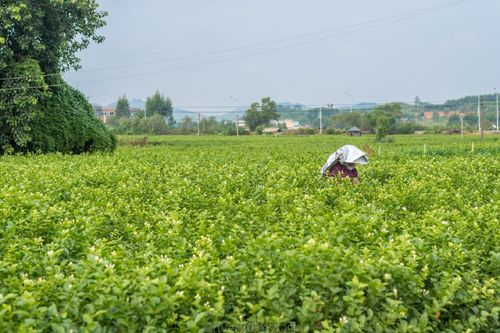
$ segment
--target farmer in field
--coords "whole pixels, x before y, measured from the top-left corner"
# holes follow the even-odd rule
[[[321,175],[328,177],[336,177],[343,178],[348,177],[355,181],[358,181],[358,173],[356,169],[356,165],[361,165],[368,164],[367,154],[356,147],[352,145],[345,145],[330,155],[328,159],[321,169]]]

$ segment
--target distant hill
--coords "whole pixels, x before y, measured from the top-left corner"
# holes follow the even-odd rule
[[[366,102],[364,103],[360,103],[353,105],[353,109],[372,109],[378,106],[379,105],[378,103]]]
[[[299,103],[281,102],[279,103],[277,103],[278,109],[287,110],[305,110],[309,108],[305,105]]]
[[[459,106],[472,105],[477,106],[478,101],[478,97],[477,95],[475,96],[466,96],[458,99],[454,99],[448,100],[444,103],[444,106]],[[496,95],[494,94],[487,94],[485,95],[481,95],[481,102],[491,104],[495,103],[496,105]]]
[[[378,103],[368,102],[363,102],[361,103],[353,104],[352,107],[353,110],[368,110],[373,109],[379,105]],[[338,107],[339,110],[347,110],[351,109],[351,106],[349,105],[345,105],[341,107]]]

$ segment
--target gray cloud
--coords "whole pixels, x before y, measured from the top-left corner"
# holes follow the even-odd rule
[[[81,54],[83,69],[79,72],[66,74],[67,80],[97,102],[108,104],[124,93],[130,98],[145,98],[157,89],[173,99],[175,105],[224,105],[237,103],[228,96],[233,96],[243,105],[267,96],[279,101],[303,102],[307,104],[330,103],[342,104],[365,101],[411,101],[417,94],[424,100],[436,101],[479,92],[491,92],[498,84],[499,34],[500,22],[496,16],[500,11],[500,2],[492,0],[476,0],[425,15],[283,50],[269,50],[325,36],[320,35],[253,48],[173,61],[158,61],[174,57],[183,57],[223,49],[234,48],[342,27],[447,3],[443,0],[399,1],[395,0],[361,1],[316,0],[312,1],[286,0],[211,0],[170,1],[152,0],[100,0],[101,8],[109,12],[108,25],[101,32],[107,38],[103,44],[91,46]],[[89,71],[118,65],[124,65],[120,69]],[[130,66],[141,62],[154,62],[146,65]],[[258,51],[263,54],[244,56]]]

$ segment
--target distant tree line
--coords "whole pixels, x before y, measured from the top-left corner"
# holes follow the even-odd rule
[[[108,126],[112,128],[113,132],[117,134],[168,134],[175,123],[173,116],[173,105],[171,99],[156,91],[153,95],[148,97],[145,103],[144,113],[140,113],[135,117],[131,117],[130,106],[128,99],[125,95],[118,98],[115,110],[115,115],[111,117],[108,122]]]
[[[156,114],[151,117],[145,117],[141,115],[127,119],[114,119],[109,123],[114,133],[122,135],[141,135],[145,134],[150,135],[194,135],[199,133],[201,135],[237,135],[236,124],[234,121],[223,120],[219,121],[214,117],[204,117],[198,122],[189,117],[185,117],[173,126],[168,126],[164,118],[160,114]],[[239,128],[239,135],[250,134],[243,128]]]
[[[348,128],[352,126],[357,127],[365,131],[376,133],[376,140],[381,140],[389,134],[402,133],[412,133],[420,127],[415,123],[405,122],[400,121],[403,116],[400,103],[390,103],[383,105],[377,106],[373,111],[361,111],[345,112],[334,115],[331,118],[331,125],[337,128]]]
[[[287,106],[279,105],[268,97],[263,98],[258,102],[252,103],[243,116],[246,128],[251,132],[260,134],[264,128],[273,125],[285,129],[284,123],[280,123],[278,119],[292,119],[298,122],[306,128],[289,132],[301,135],[314,133],[319,131],[319,116],[321,111],[322,119],[323,133],[331,134],[336,133],[343,133],[351,127],[357,127],[363,131],[374,133],[379,141],[391,134],[405,134],[423,130],[434,132],[440,132],[446,130],[455,131],[461,128],[461,119],[454,109],[444,111],[433,108],[432,104],[423,101],[417,96],[413,105],[402,103],[390,103],[376,106],[370,105],[365,109],[343,110],[335,108],[331,104],[324,108],[305,109],[301,106]],[[211,134],[236,135],[236,122],[225,120],[219,121],[214,117],[203,117],[198,125],[196,120],[186,116],[177,125],[173,119],[173,107],[170,99],[166,98],[157,91],[154,95],[147,98],[145,111],[130,119],[129,105],[125,95],[120,97],[117,103],[116,117],[112,118],[109,124],[117,134]],[[474,130],[477,126],[477,116],[476,112],[463,113],[464,130]],[[495,115],[491,112],[485,112],[485,119],[493,123]],[[432,110],[432,119],[428,120],[424,115],[425,110]],[[244,133],[243,127],[239,129],[240,134]],[[468,96],[464,101],[473,101]],[[447,107],[457,105],[450,102]],[[441,117],[443,112],[448,115]],[[491,97],[487,101],[492,101]]]
[[[144,112],[140,112],[136,116],[131,117],[129,102],[125,95],[118,98],[116,105],[115,116],[111,116],[107,124],[112,128],[114,133],[124,135],[139,135],[143,134],[156,135],[179,134],[185,135],[192,134],[210,134],[233,135],[237,135],[236,124],[234,121],[223,120],[219,121],[214,117],[203,117],[199,123],[189,117],[185,117],[177,124],[173,116],[173,104],[171,99],[156,91],[155,94],[147,98],[145,105]],[[248,134],[243,127],[238,132],[238,134]]]

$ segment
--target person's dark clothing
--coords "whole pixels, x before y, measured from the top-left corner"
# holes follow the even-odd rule
[[[333,177],[337,176],[341,178],[349,177],[353,179],[357,179],[358,177],[358,173],[355,167],[351,170],[344,165],[340,163],[335,163],[328,174],[328,176]]]

